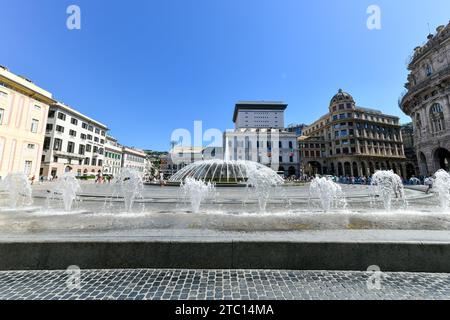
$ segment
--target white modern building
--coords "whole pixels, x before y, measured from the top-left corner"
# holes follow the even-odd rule
[[[288,105],[282,102],[264,101],[240,101],[236,103],[233,117],[233,121],[235,124],[235,129],[248,128],[265,128],[284,129],[284,112]]]
[[[142,150],[131,147],[125,147],[125,145],[122,149],[122,168],[127,168],[134,169],[144,174],[146,165],[145,161],[146,159],[146,153]]]
[[[122,164],[123,148],[114,137],[107,135],[106,138],[105,149],[105,153],[103,167],[103,174],[109,174],[115,176],[121,172]]]
[[[235,130],[228,131],[224,133],[224,156],[225,160],[248,160],[257,162],[272,168],[274,170],[284,174],[286,177],[300,175],[300,162],[296,136],[295,132],[290,132],[284,128],[284,111],[287,107],[287,104],[280,102],[264,102],[239,102],[236,104],[233,118],[235,125]]]
[[[95,175],[102,172],[103,168],[106,133],[108,129],[105,125],[91,118],[62,103],[57,103],[50,106],[43,148],[44,150],[41,163],[40,175],[47,177],[56,177],[61,175],[66,172],[72,172],[78,175]]]

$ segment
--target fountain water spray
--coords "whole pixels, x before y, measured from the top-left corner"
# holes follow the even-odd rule
[[[385,210],[390,211],[392,203],[393,196],[395,195],[395,197],[403,202],[403,204],[406,204],[403,183],[401,177],[396,174],[391,170],[380,170],[375,173],[372,177],[372,184],[377,188],[377,193],[382,200]]]
[[[268,200],[274,192],[277,186],[283,185],[284,181],[274,170],[262,164],[250,161],[242,160],[216,160],[197,161],[183,168],[172,176],[169,181],[172,183],[182,183],[188,178],[192,178],[206,182],[229,185],[237,184],[246,185],[248,193],[254,193],[258,201],[260,211],[264,212],[266,208]]]
[[[284,180],[270,168],[263,166],[257,166],[256,163],[249,162],[247,166],[247,174],[248,178],[247,183],[247,189],[253,188],[255,194],[258,200],[259,208],[261,212],[265,212],[267,205],[268,201],[273,193],[275,192],[275,188],[283,184]]]
[[[433,189],[437,194],[442,210],[446,210],[449,208],[450,202],[450,174],[444,170],[440,169],[434,174]]]
[[[14,208],[24,206],[28,206],[32,204],[32,190],[31,186],[27,177],[24,173],[12,173],[7,175],[5,179],[2,182],[2,186],[5,190],[8,195],[8,207]]]
[[[75,174],[70,172],[65,172],[62,176],[58,178],[53,189],[52,194],[60,194],[63,202],[65,211],[70,212],[72,208],[73,203],[77,197],[77,193],[81,190],[80,184]]]
[[[334,205],[336,207],[342,206],[344,209],[346,206],[346,201],[341,187],[337,183],[333,182],[330,178],[322,177],[316,177],[311,181],[310,188],[310,194],[311,196],[319,198],[320,204],[322,209],[326,212],[330,211]]]
[[[125,208],[126,212],[131,212],[133,204],[136,198],[142,197],[143,185],[143,181],[141,173],[134,169],[127,168],[123,168],[120,173],[116,178],[116,182],[118,183],[119,189],[120,194],[124,197]]]
[[[203,181],[188,177],[184,181],[181,185],[181,189],[186,197],[190,200],[191,207],[193,212],[198,214],[202,201],[215,191],[215,187],[209,182],[207,183]]]

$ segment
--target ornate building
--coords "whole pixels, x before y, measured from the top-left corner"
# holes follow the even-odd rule
[[[450,170],[450,124],[450,23],[446,26],[439,26],[436,30],[436,35],[428,35],[428,40],[424,45],[415,48],[408,67],[409,71],[408,81],[405,85],[407,90],[399,102],[400,108],[413,119],[414,131],[414,138],[420,173],[422,175],[428,175],[442,168]]]
[[[329,112],[303,130],[303,136],[298,137],[303,170],[304,174],[329,174],[341,176],[369,176],[377,170],[391,169],[398,174],[406,178],[407,177],[402,138],[400,131],[399,118],[394,116],[386,115],[377,110],[357,107],[351,95],[340,90],[332,99],[329,106]]]

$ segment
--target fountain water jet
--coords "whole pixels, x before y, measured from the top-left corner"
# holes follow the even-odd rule
[[[404,203],[406,202],[405,197],[403,183],[401,177],[396,174],[391,170],[378,170],[372,177],[372,185],[376,187],[377,193],[382,200],[385,210],[390,211],[392,206],[393,195]]]
[[[338,184],[334,182],[330,179],[325,177],[316,177],[311,181],[310,188],[310,194],[311,196],[319,198],[320,204],[323,211],[327,212],[331,210],[334,204],[336,208],[340,204],[344,209],[346,206],[346,201],[341,188]]]
[[[198,213],[202,202],[207,197],[213,192],[215,191],[215,187],[209,181],[208,183],[188,177],[183,182],[180,187],[184,194],[190,201],[192,212]]]
[[[141,173],[136,170],[128,168],[123,168],[120,174],[116,178],[116,183],[118,183],[119,189],[120,194],[123,196],[125,205],[125,212],[131,212],[133,204],[136,198],[142,197],[143,185],[143,179]]]
[[[32,191],[31,186],[27,177],[24,173],[12,173],[8,174],[2,183],[3,187],[8,195],[8,207],[15,208],[23,206],[28,206],[32,204]]]
[[[52,194],[61,194],[62,200],[64,205],[64,209],[66,212],[70,212],[72,208],[73,203],[77,196],[77,194],[81,189],[79,181],[77,179],[75,174],[70,172],[65,172],[62,176],[58,178],[53,189]]]
[[[264,213],[268,201],[276,188],[284,183],[284,180],[272,169],[262,164],[250,161],[240,160],[207,160],[193,163],[185,167],[179,171],[170,178],[169,182],[174,183],[181,183],[188,178],[192,178],[206,182],[228,185],[246,185],[248,193],[254,193],[257,199],[260,211]]]
[[[434,174],[433,189],[437,193],[441,209],[446,211],[449,207],[450,201],[450,174],[444,170],[440,169]]]

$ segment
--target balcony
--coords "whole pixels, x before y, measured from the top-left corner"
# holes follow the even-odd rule
[[[54,150],[54,154],[59,157],[61,157],[69,159],[83,159],[86,157],[83,155],[79,155],[79,154],[62,151]]]

